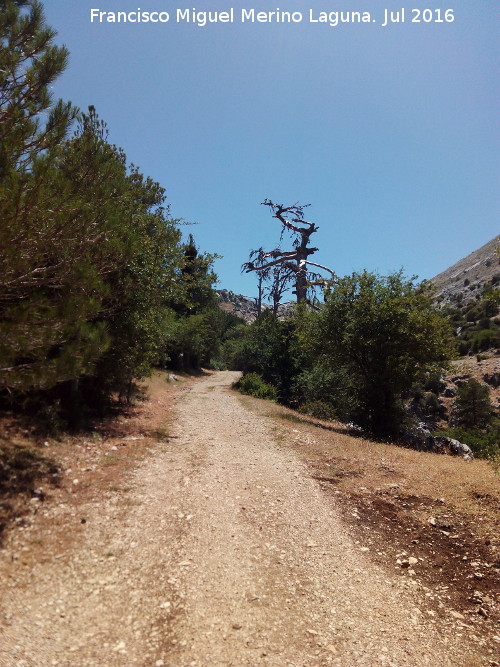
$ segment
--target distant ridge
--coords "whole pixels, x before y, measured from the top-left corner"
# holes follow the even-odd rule
[[[500,263],[495,251],[500,242],[500,237],[498,235],[490,241],[464,258],[460,260],[430,280],[436,290],[435,300],[443,306],[452,303],[459,301],[464,304],[474,300],[481,295],[485,284],[491,281],[496,275],[500,275]]]
[[[216,290],[219,300],[219,305],[222,310],[233,314],[241,318],[247,323],[251,323],[257,319],[257,306],[255,297],[247,297],[242,295],[236,294],[232,291],[223,289],[224,290]],[[278,311],[278,318],[283,319],[290,315],[290,310],[295,305],[292,301],[280,304]],[[270,304],[262,303],[262,310],[266,310],[270,308]]]
[[[257,315],[256,299],[237,294],[232,291],[223,289],[224,290],[215,290],[220,301],[219,305],[221,309],[237,316],[244,320],[245,322],[250,323],[256,319]]]

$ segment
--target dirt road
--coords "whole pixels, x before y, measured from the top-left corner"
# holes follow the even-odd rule
[[[221,371],[196,383],[178,403],[178,416],[168,437],[158,445],[133,473],[122,493],[110,494],[71,517],[67,530],[81,531],[71,550],[37,559],[23,569],[1,557],[0,572],[9,579],[7,598],[0,600],[0,663],[1,667],[94,666],[139,666],[202,667],[263,665],[313,667],[321,665],[471,665],[460,653],[460,641],[438,636],[419,607],[418,598],[371,562],[368,548],[353,542],[331,499],[326,497],[293,452],[278,443],[272,423],[247,411],[228,389],[236,374]],[[68,521],[67,508],[61,507],[61,515]]]

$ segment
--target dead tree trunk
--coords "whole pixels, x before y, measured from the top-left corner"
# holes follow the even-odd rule
[[[318,230],[318,226],[304,219],[304,206],[297,204],[287,207],[267,199],[262,204],[270,208],[274,217],[283,225],[282,234],[286,230],[292,233],[294,249],[293,251],[282,251],[278,249],[265,253],[260,252],[258,265],[251,261],[247,262],[244,267],[247,272],[254,271],[261,272],[268,271],[271,267],[279,265],[283,266],[290,270],[295,282],[295,291],[296,299],[298,304],[307,302],[307,289],[309,284],[308,275],[308,266],[310,265],[318,267],[329,272],[333,277],[335,273],[326,267],[310,261],[309,256],[315,253],[319,249],[308,247],[311,235]],[[265,259],[273,260],[264,264]]]
[[[257,308],[257,316],[260,317],[262,310],[263,287],[263,283],[264,277],[261,272],[258,275],[258,285]]]
[[[291,269],[281,264],[272,268],[271,276],[272,282],[269,293],[272,300],[273,313],[275,317],[277,317],[280,303],[285,292],[288,286],[295,276],[295,272],[290,270]]]
[[[262,267],[267,256],[267,255],[262,247],[259,248],[251,251],[250,250],[249,261],[243,264],[242,269],[248,271],[248,267],[250,266],[254,267],[258,274],[258,281],[257,285],[258,291],[258,295],[256,298],[257,315],[260,316],[262,312],[262,304],[264,293],[264,281],[269,277],[269,270]]]

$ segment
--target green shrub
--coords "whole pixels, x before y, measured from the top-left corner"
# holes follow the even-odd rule
[[[474,338],[472,342],[471,351],[475,353],[487,350],[491,348],[500,348],[500,331],[491,329],[486,329],[477,333]]]
[[[241,378],[235,385],[235,388],[239,390],[242,393],[250,395],[259,398],[269,400],[276,402],[278,399],[278,394],[277,390],[273,385],[266,383],[260,375],[256,373],[248,373]]]
[[[359,406],[356,396],[351,376],[343,369],[329,367],[324,358],[321,356],[313,361],[310,368],[304,368],[295,379],[293,386],[293,396],[296,402],[300,406],[299,410],[318,418],[331,419],[337,419],[344,422],[353,420]]]
[[[460,427],[448,429],[434,433],[435,436],[446,436],[458,440],[471,448],[477,458],[487,459],[493,462],[499,458],[500,454],[500,423],[498,420],[489,430],[483,431],[477,428],[466,428]]]
[[[424,384],[420,381],[416,381],[411,387],[409,391],[409,396],[418,401],[424,398],[426,390],[425,391]]]
[[[433,372],[431,373],[426,373],[424,377],[424,388],[427,392],[431,392],[437,396],[446,389],[446,384],[443,379],[441,372]]]
[[[446,414],[446,410],[445,406],[441,404],[437,395],[431,391],[425,391],[419,400],[418,403],[424,415],[432,419],[444,418]]]
[[[218,371],[228,370],[228,368],[227,364],[223,360],[216,358],[215,359],[211,359],[209,365],[210,369]]]
[[[318,419],[331,420],[337,419],[337,415],[332,404],[319,400],[307,402],[300,406],[299,411],[304,414],[310,415]]]
[[[485,330],[492,329],[491,324],[491,319],[488,317],[483,317],[479,320],[478,325],[481,330]]]
[[[253,373],[260,375],[264,381],[277,388],[279,402],[289,405],[291,394],[291,386],[299,365],[300,350],[295,349],[295,324],[294,320],[280,321],[275,318],[270,310],[265,310],[255,322],[236,331],[237,337],[226,342],[222,350],[223,354],[222,359],[225,360],[229,369],[242,371],[246,375]]]
[[[326,294],[324,306],[311,317],[305,318],[298,332],[299,343],[312,359],[321,361],[321,365],[330,376],[336,375],[339,379],[338,387],[332,387],[332,398],[342,403],[349,420],[378,437],[396,437],[406,417],[402,397],[407,395],[412,385],[425,373],[434,376],[443,364],[453,353],[450,325],[432,305],[430,290],[424,285],[417,285],[400,272],[384,277],[364,272],[338,279]]]

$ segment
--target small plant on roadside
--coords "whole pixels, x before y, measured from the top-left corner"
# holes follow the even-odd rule
[[[217,359],[211,359],[209,365],[210,369],[218,371],[228,370],[228,364],[223,360],[219,359],[215,358]]]
[[[101,466],[102,467],[106,467],[114,465],[119,462],[119,458],[116,454],[112,453],[111,454],[107,454],[103,457],[100,458],[98,462]]]
[[[236,389],[242,393],[250,395],[259,398],[269,400],[276,402],[278,399],[278,393],[275,387],[265,382],[259,374],[255,373],[249,373],[244,376],[234,385]]]
[[[66,423],[61,416],[61,410],[60,401],[56,400],[53,404],[45,403],[40,409],[38,415],[40,422],[44,429],[46,434],[56,438],[59,437],[66,427]]]
[[[494,471],[497,475],[500,475],[500,451],[498,451],[492,455],[488,457],[488,460]]]
[[[156,440],[160,441],[167,440],[169,436],[168,431],[168,429],[164,428],[159,428],[154,431],[153,431],[152,435]]]

